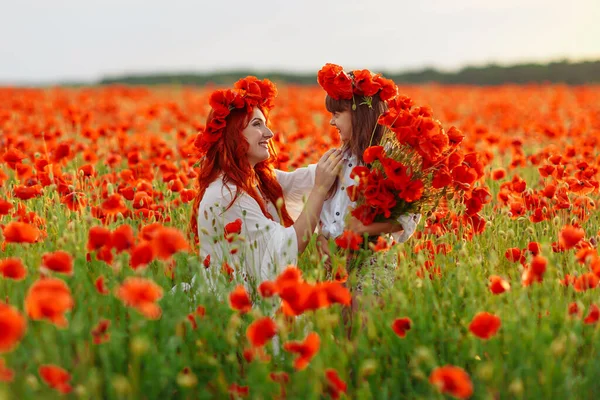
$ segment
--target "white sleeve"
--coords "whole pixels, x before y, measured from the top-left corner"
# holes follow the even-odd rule
[[[268,218],[263,214],[257,202],[249,194],[243,193],[232,207],[237,217],[242,219],[242,233],[245,244],[239,258],[244,261],[247,272],[256,277],[258,283],[267,280],[274,280],[279,273],[283,271],[288,264],[297,264],[298,252],[298,246],[296,233],[293,226],[285,227],[279,223]]]
[[[414,233],[419,223],[421,218],[421,214],[405,214],[400,216],[397,220],[403,227],[402,231],[395,232],[391,234],[395,241],[399,243],[406,242]]]
[[[306,167],[296,169],[295,171],[289,172],[279,170],[275,170],[277,179],[282,188],[285,202],[288,212],[294,221],[296,220],[302,211],[305,203],[314,185],[317,164],[311,164]]]

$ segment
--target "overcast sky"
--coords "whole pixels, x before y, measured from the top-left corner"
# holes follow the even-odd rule
[[[600,59],[600,0],[297,0],[214,0],[206,1],[100,0],[0,0],[0,83],[36,83],[69,80],[97,80],[104,76],[139,72],[208,71],[248,68],[258,71],[277,70],[315,72],[326,62],[341,64],[347,69],[368,68],[378,71],[399,71],[430,66],[451,70],[467,65],[480,65],[490,62],[505,64],[526,61],[546,61],[567,58],[575,60]]]

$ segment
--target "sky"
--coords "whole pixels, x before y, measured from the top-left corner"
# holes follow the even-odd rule
[[[70,81],[96,81],[106,76],[136,73],[169,72],[208,72],[241,69],[260,71],[316,72],[327,62],[339,63],[346,69],[368,68],[377,72],[396,72],[432,67],[448,71],[456,70],[464,66],[497,63],[505,65],[521,62],[543,62],[567,59],[574,60],[600,60],[600,0],[274,0],[155,1],[151,0],[0,0],[0,84],[47,83]]]

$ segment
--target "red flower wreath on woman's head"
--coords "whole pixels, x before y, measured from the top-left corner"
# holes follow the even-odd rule
[[[357,70],[346,73],[341,66],[334,64],[328,63],[318,72],[317,80],[319,84],[327,93],[332,98],[336,100],[348,100],[352,99],[354,95],[366,97],[370,97],[379,94],[381,101],[387,101],[396,97],[398,92],[397,87],[393,81],[385,78],[378,74],[374,74],[368,70]]]
[[[254,108],[258,107],[265,111],[272,109],[274,104],[273,99],[277,94],[277,90],[274,84],[267,79],[260,80],[253,76],[249,76],[239,80],[234,85],[234,89],[220,89],[215,91],[210,95],[209,102],[212,109],[205,127],[197,136],[194,143],[195,147],[199,149],[201,154],[205,154],[211,146],[221,138],[226,124],[226,120],[232,110],[246,108],[247,113],[251,113]]]

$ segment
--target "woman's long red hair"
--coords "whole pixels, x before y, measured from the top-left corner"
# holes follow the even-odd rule
[[[194,201],[190,225],[190,230],[198,243],[199,237],[197,220],[199,206],[208,186],[222,174],[224,184],[232,184],[236,186],[237,190],[231,202],[227,207],[231,207],[242,191],[251,196],[259,205],[261,210],[266,217],[273,220],[273,216],[267,211],[265,202],[258,190],[262,192],[273,204],[277,204],[278,199],[283,199],[283,191],[276,177],[274,168],[277,160],[273,143],[269,142],[271,156],[268,160],[258,163],[253,169],[248,160],[247,155],[249,145],[242,132],[249,122],[250,113],[244,108],[232,110],[226,119],[226,125],[220,139],[209,149],[200,162],[200,168],[197,182],[198,190],[197,195]],[[284,226],[291,226],[293,222],[283,202],[278,210],[280,219]],[[253,181],[258,181],[258,188],[252,186]],[[207,121],[211,120],[213,112],[208,115]],[[267,118],[266,110],[261,109]]]

